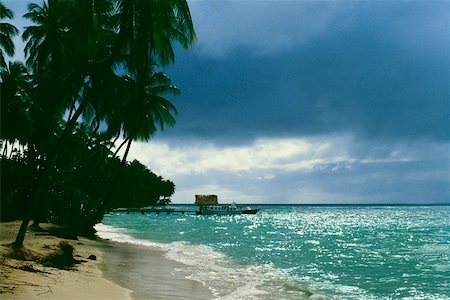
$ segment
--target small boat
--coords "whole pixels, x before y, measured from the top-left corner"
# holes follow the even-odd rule
[[[200,210],[196,214],[203,215],[225,215],[246,214],[256,214],[258,211],[258,209],[253,209],[247,206],[248,207],[237,206],[235,202],[234,202],[230,205],[218,205],[220,204],[212,205],[204,205],[200,206]]]

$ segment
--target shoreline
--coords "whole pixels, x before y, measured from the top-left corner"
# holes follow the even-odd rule
[[[211,290],[199,282],[185,277],[178,272],[186,265],[164,257],[165,251],[159,248],[111,241],[105,241],[103,247],[107,248],[103,253],[103,257],[104,263],[101,267],[104,278],[116,283],[130,290],[130,295],[133,300],[141,299],[164,300],[177,299],[181,300],[185,299],[206,300],[215,298]],[[133,272],[122,272],[127,269]]]
[[[0,298],[5,299],[107,299],[115,300],[148,299],[162,300],[167,299],[214,299],[211,291],[200,283],[176,274],[176,269],[182,265],[164,257],[164,251],[160,249],[102,240],[92,240],[80,237],[76,240],[60,238],[45,232],[34,232],[27,230],[24,245],[27,255],[36,257],[46,255],[57,247],[59,243],[66,242],[73,246],[74,250],[73,254],[75,259],[79,261],[71,269],[61,269],[45,266],[35,261],[14,259],[10,257],[11,248],[6,246],[14,241],[15,236],[20,226],[20,221],[0,223],[0,291]],[[48,229],[53,224],[42,224],[43,229]]]

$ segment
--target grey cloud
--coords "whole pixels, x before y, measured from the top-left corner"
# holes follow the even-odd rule
[[[383,37],[381,31],[377,35],[359,28],[349,32],[331,32],[307,47],[285,53],[261,57],[253,56],[250,51],[241,50],[224,58],[214,58],[196,55],[195,50],[189,53],[180,52],[174,69],[168,71],[182,90],[182,96],[174,100],[180,112],[179,125],[168,134],[225,140],[241,139],[248,140],[260,136],[296,136],[348,131],[376,138],[402,138],[429,137],[446,141],[450,135],[450,129],[446,124],[448,120],[449,93],[448,72],[450,65],[446,56],[437,63],[436,57],[425,54],[416,49],[406,52],[396,44]]]
[[[199,39],[199,49],[203,54],[222,57],[227,55],[237,48],[243,47],[251,50],[251,54],[264,55],[291,49],[307,43],[333,26],[346,26],[347,16],[352,13],[352,6],[345,2],[276,1],[191,1],[190,6],[194,21],[197,25],[197,31]]]
[[[354,137],[348,148],[351,161],[326,163],[309,172],[272,170],[242,172],[241,174],[213,171],[202,175],[176,176],[175,181],[183,191],[210,183],[234,191],[238,202],[245,201],[246,195],[258,202],[327,203],[448,203],[450,198],[450,128],[449,124],[450,90],[449,80],[450,60],[450,21],[447,16],[449,4],[445,2],[393,2],[382,1],[378,2],[345,2],[334,11],[330,9],[328,21],[318,22],[319,29],[310,33],[296,30],[303,24],[294,22],[292,16],[296,11],[281,1],[286,17],[277,16],[273,19],[253,2],[245,2],[247,6],[255,5],[252,20],[239,20],[229,12],[210,29],[199,28],[199,40],[205,30],[218,33],[206,41],[200,40],[198,47],[189,52],[178,52],[175,68],[167,71],[182,90],[182,95],[174,101],[180,112],[177,126],[158,138],[174,144],[198,142],[216,143],[218,148],[232,144],[249,144],[261,137],[310,137],[350,135]],[[199,22],[197,26],[202,26],[218,17],[213,13],[208,20]],[[253,31],[262,28],[267,32],[263,38],[258,32],[252,37]],[[287,40],[272,38],[282,33],[291,37]],[[308,2],[321,9],[325,3]],[[254,24],[262,24],[260,28],[254,29]],[[243,39],[244,35],[248,36],[248,44]],[[298,5],[293,0],[289,5]],[[298,39],[297,33],[305,38]]]
[[[204,191],[206,182],[214,186],[219,186],[231,191],[234,196],[226,197],[225,201],[275,203],[413,203],[449,203],[450,195],[450,176],[448,172],[449,164],[442,164],[442,157],[448,153],[448,147],[436,144],[430,145],[417,145],[418,150],[414,153],[407,153],[413,160],[391,160],[393,152],[399,151],[404,152],[408,150],[396,147],[385,149],[384,153],[362,155],[367,145],[360,145],[359,156],[353,157],[354,161],[343,161],[323,164],[310,171],[251,170],[238,173],[215,170],[199,174],[178,175],[174,178],[180,190],[191,190]],[[187,202],[183,198],[173,198],[178,202]],[[425,148],[432,153],[427,153]],[[264,176],[269,174],[273,176]]]

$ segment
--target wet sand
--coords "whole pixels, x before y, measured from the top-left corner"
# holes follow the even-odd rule
[[[183,299],[194,299],[203,300],[215,298],[209,289],[198,282],[186,278],[177,271],[183,264],[167,259],[163,256],[164,252],[157,248],[147,247],[114,242],[110,242],[102,247],[108,248],[103,251],[104,264],[102,268],[105,278],[113,281],[124,287],[132,290],[131,295],[132,299],[150,299],[154,300]]]

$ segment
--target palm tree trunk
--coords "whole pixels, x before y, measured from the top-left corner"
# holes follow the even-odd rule
[[[78,119],[81,115],[85,109],[88,103],[88,100],[84,98],[80,104],[71,118],[68,119],[67,124],[62,134],[63,135],[67,134],[72,132],[75,126]]]
[[[6,158],[7,153],[7,149],[8,141],[6,141],[4,145],[4,147],[2,155],[3,158]]]
[[[67,121],[69,121],[71,119],[73,111],[74,110],[77,99],[76,98],[73,102],[73,104],[71,106],[68,117]]]
[[[115,152],[113,156],[114,157],[116,157],[118,153],[123,146],[128,140],[129,139],[125,139],[118,148]]]
[[[122,163],[123,165],[126,161],[126,159],[128,155],[132,141],[131,137],[130,139],[129,137],[127,147],[123,157],[122,159]]]
[[[22,221],[21,226],[15,240],[14,245],[13,243],[14,248],[18,248],[22,247],[28,225],[31,218],[27,217]]]
[[[33,197],[32,198],[32,202],[29,209],[22,222],[14,243],[13,244],[14,248],[19,248],[23,246],[23,243],[28,225],[35,211],[38,202],[39,196],[40,196],[42,192],[43,184],[40,184],[37,191]]]
[[[94,130],[94,134],[95,133],[97,132],[99,128],[101,123],[100,120],[97,120],[97,122],[96,126]]]
[[[11,159],[13,154],[14,150],[15,141],[13,141],[11,145],[11,150],[9,155],[9,159]]]
[[[117,135],[113,141],[111,145],[108,149],[108,150],[112,150],[111,149],[115,144],[115,143],[118,139],[120,136],[120,132],[121,134],[120,130]]]

